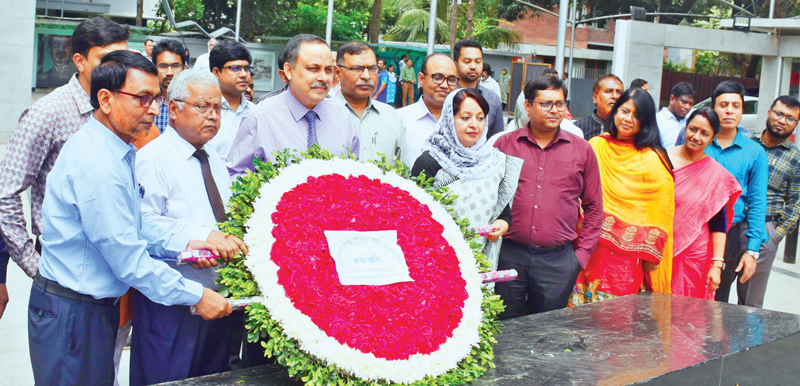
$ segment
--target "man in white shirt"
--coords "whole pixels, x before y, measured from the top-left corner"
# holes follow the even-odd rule
[[[501,94],[501,91],[499,83],[491,77],[492,72],[490,64],[483,62],[483,72],[481,78],[481,85],[486,88],[496,93],[500,98]]]
[[[170,124],[158,138],[150,143],[136,156],[136,174],[143,193],[141,208],[144,219],[168,231],[217,244],[222,248],[246,248],[240,239],[219,232],[217,223],[225,221],[224,206],[230,198],[230,180],[223,162],[214,149],[206,144],[220,128],[221,93],[215,76],[208,71],[186,70],[175,76],[168,89]],[[191,314],[189,306],[161,306],[136,291],[134,298],[134,325],[131,352],[131,385],[140,385],[173,381],[226,371],[229,357],[229,334],[230,316],[208,322]],[[214,282],[218,275],[213,269],[200,270],[171,261],[166,262],[183,276],[214,290],[218,287]]]
[[[670,102],[668,106],[664,108],[656,114],[657,119],[657,123],[664,148],[670,148],[675,146],[679,135],[686,124],[686,116],[692,108],[695,102],[695,93],[691,85],[685,82],[680,82],[673,87],[670,94]]]
[[[221,158],[225,160],[230,151],[242,120],[245,116],[255,105],[246,99],[243,94],[249,85],[249,77],[252,73],[252,57],[248,49],[241,43],[228,40],[224,40],[215,46],[210,55],[210,66],[213,73],[218,79],[223,98],[222,103],[222,111],[220,119],[221,126],[216,136],[208,142],[209,146],[214,148]]]
[[[210,63],[209,61],[210,53],[217,44],[217,40],[213,38],[208,41],[207,45],[208,49],[208,52],[201,55],[196,59],[193,69],[204,70],[210,70]]]
[[[403,122],[395,109],[389,105],[378,101],[371,98],[377,86],[378,78],[378,68],[376,55],[371,47],[363,42],[353,41],[344,45],[339,49],[337,59],[337,71],[342,91],[331,99],[346,107],[357,123],[359,135],[361,161],[380,160],[382,153],[390,163],[395,157],[402,162],[405,143],[405,130]]]
[[[441,114],[444,102],[448,94],[456,89],[459,80],[455,62],[445,54],[435,53],[424,58],[421,66],[421,70],[418,74],[418,81],[422,89],[422,95],[418,101],[397,111],[403,122],[405,129],[405,147],[402,162],[410,167],[423,152],[422,148],[426,141],[436,130],[438,120]]]

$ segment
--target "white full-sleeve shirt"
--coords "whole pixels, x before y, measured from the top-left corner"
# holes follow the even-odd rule
[[[187,236],[193,240],[206,240],[212,230],[218,230],[214,213],[206,189],[199,160],[193,156],[197,149],[181,137],[176,130],[169,125],[162,134],[138,152],[136,158],[136,176],[144,192],[141,203],[142,216],[148,221],[176,234]],[[212,175],[224,205],[228,202],[231,196],[229,175],[221,158],[212,147],[206,145],[202,148],[207,152]],[[205,287],[216,289],[215,281],[217,275],[214,269],[199,270],[188,266],[179,266],[173,261],[166,261],[169,265],[178,270],[184,277],[200,282]]]

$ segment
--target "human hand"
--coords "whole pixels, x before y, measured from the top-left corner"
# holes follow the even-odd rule
[[[504,220],[499,219],[494,221],[492,225],[495,230],[488,235],[487,238],[489,241],[494,242],[498,241],[500,237],[504,236],[507,232],[509,228],[508,223]]]
[[[9,301],[9,297],[6,284],[0,284],[0,320],[2,317],[7,304]]]
[[[210,250],[213,254],[219,256],[219,248],[217,248],[216,244],[205,241],[195,240],[191,240],[187,246],[187,250],[195,250],[206,249]],[[196,262],[188,264],[192,267],[198,269],[203,269],[212,267],[216,267],[218,263],[216,258],[199,258]]]
[[[241,239],[237,237],[213,230],[205,241],[215,244],[220,252],[219,255],[226,261],[233,259],[238,254],[240,250],[246,255],[249,253],[248,249]]]
[[[708,289],[708,293],[716,291],[719,287],[721,281],[721,277],[722,265],[717,265],[715,262],[710,269],[707,278],[707,282],[706,284]]]
[[[757,263],[756,259],[751,255],[747,253],[744,253],[735,271],[738,273],[744,269],[743,273],[740,279],[740,282],[743,283],[747,282],[753,275],[756,269]]]
[[[207,288],[203,288],[203,295],[200,301],[195,306],[197,313],[205,320],[212,320],[227,316],[232,312],[232,308],[229,302],[217,292]]]

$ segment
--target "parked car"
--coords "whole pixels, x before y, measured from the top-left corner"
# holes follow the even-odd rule
[[[745,96],[744,99],[743,113],[740,125],[753,132],[759,130],[759,125],[763,129],[763,125],[760,125],[756,122],[758,102],[758,97],[749,96]],[[711,98],[708,98],[694,105],[692,110],[690,111],[689,115],[695,110],[703,107],[714,108],[711,105]]]

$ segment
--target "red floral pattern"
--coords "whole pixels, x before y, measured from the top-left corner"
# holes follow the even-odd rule
[[[278,281],[296,308],[311,318],[315,325],[339,342],[357,350],[390,360],[403,360],[414,354],[427,354],[435,351],[451,336],[461,320],[464,303],[468,296],[455,251],[442,236],[443,227],[432,217],[429,209],[403,190],[364,176],[346,178],[336,173],[315,178],[311,177],[284,194],[271,218],[274,224],[273,235],[277,241],[272,245],[271,260],[279,266]],[[399,245],[404,253],[412,282],[378,286],[344,286],[340,284],[323,230],[375,231],[396,229]]]

